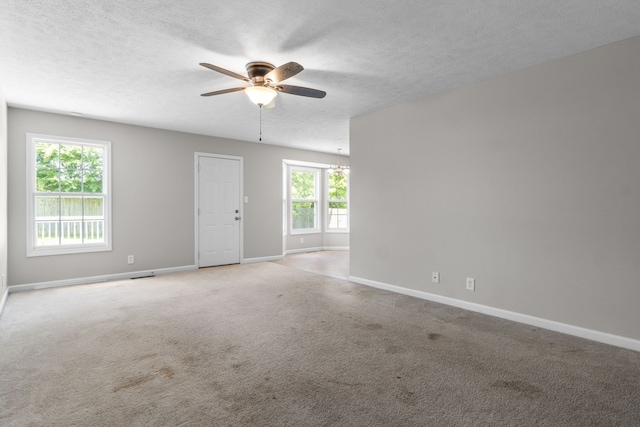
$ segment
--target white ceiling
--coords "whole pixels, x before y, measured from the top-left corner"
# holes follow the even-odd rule
[[[0,4],[0,82],[9,106],[60,113],[81,112],[84,117],[257,142],[259,130],[259,110],[241,91],[213,97],[200,97],[201,93],[242,85],[243,82],[198,66],[199,62],[208,62],[244,75],[247,62],[260,60],[279,65],[293,60],[305,66],[305,70],[285,83],[325,90],[326,98],[316,99],[280,94],[274,109],[263,110],[263,143],[334,153],[339,146],[348,155],[349,118],[593,48],[640,34],[640,1],[636,0],[448,0],[358,0],[285,1],[143,0],[3,0]]]

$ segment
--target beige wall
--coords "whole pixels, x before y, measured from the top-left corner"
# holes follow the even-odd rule
[[[352,194],[351,269],[352,276],[634,339],[640,339],[640,108],[640,38],[635,38],[417,101],[358,117],[351,120]],[[465,291],[465,277],[476,278],[476,292]],[[440,271],[441,284],[431,284],[431,271]]]
[[[282,162],[284,158],[329,164],[336,156],[263,144],[237,141],[80,118],[19,109],[9,108],[8,116],[9,122],[9,257],[10,285],[27,284],[193,265],[195,261],[194,188],[194,152],[203,152],[244,157],[244,195],[249,197],[249,203],[244,204],[244,259],[282,256]],[[34,133],[112,141],[113,251],[96,253],[26,258],[25,133]],[[135,264],[127,265],[128,254],[135,254]]]
[[[8,282],[8,266],[7,262],[8,256],[8,242],[7,235],[8,231],[7,212],[8,185],[7,140],[7,106],[5,98],[1,88],[0,89],[0,310],[2,309],[1,300],[5,294]]]
[[[349,233],[325,232],[320,233],[287,235],[284,239],[285,251],[294,252],[303,252],[307,250],[316,250],[320,248],[324,250],[339,250],[348,249],[350,244]],[[303,243],[299,240],[303,238]]]

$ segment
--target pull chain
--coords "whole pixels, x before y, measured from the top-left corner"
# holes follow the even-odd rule
[[[262,139],[262,104],[259,104],[260,112],[260,131],[259,140],[261,143]]]

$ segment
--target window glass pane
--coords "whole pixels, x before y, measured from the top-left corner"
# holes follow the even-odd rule
[[[328,219],[328,229],[341,228],[348,228],[348,211],[346,202],[329,202]]]
[[[66,169],[62,168],[60,171],[60,192],[82,192],[82,169]]]
[[[59,169],[43,168],[38,168],[36,171],[36,191],[41,192],[59,192]]]
[[[39,197],[35,197],[35,242],[36,246],[40,246],[59,245],[59,220],[60,210],[59,197]]]
[[[86,197],[84,200],[84,210],[83,233],[85,243],[104,242],[104,199],[101,197]]]
[[[35,215],[37,220],[50,219],[52,218],[56,220],[59,218],[60,211],[59,210],[59,197],[55,196],[51,197],[47,196],[39,196],[35,198]]]
[[[347,198],[348,200],[348,175],[329,174],[329,197],[328,208],[327,229],[348,229],[348,220],[349,216]]]
[[[75,219],[62,218],[62,220],[60,223],[61,233],[61,244],[66,245],[75,244],[79,244],[83,243],[83,237],[82,230],[83,220]]]
[[[41,221],[35,220],[36,234],[36,239],[35,246],[41,247],[42,246],[48,246],[59,245],[60,243],[59,234],[60,236],[59,227],[60,223],[57,221]]]
[[[83,217],[83,200],[81,196],[64,196],[60,198],[60,202],[61,212],[60,216],[64,218],[75,217]]]
[[[103,193],[103,172],[101,167],[95,169],[85,170],[83,178],[84,179],[83,188],[83,192],[88,193]]]
[[[347,202],[330,202],[329,204],[329,208],[332,209],[347,209]]]
[[[292,229],[316,229],[316,202],[297,202],[293,201],[292,204]]]
[[[61,213],[60,217],[61,223],[61,240],[62,244],[79,244],[83,242],[82,234],[83,208],[82,197],[61,197],[60,201],[61,209]]]
[[[36,221],[36,246],[44,246],[104,242],[104,199],[100,197],[91,198],[73,197],[36,197],[37,212]]]
[[[292,199],[315,199],[315,190],[316,186],[315,184],[316,172],[295,171],[291,171],[291,195]]]
[[[91,168],[91,166],[86,165],[91,165],[102,166],[104,149],[102,147],[98,147],[85,146],[83,149],[83,162],[85,166]]]
[[[87,218],[95,217],[102,218],[104,217],[104,197],[84,197],[84,216]]]
[[[85,220],[83,224],[84,224],[84,243],[97,243],[104,242],[104,220]]]
[[[337,227],[335,228],[348,228],[348,216],[345,211],[345,213],[337,215]]]
[[[83,192],[88,193],[103,193],[103,155],[104,151],[103,148],[97,147],[87,147],[83,147],[83,159],[84,181]]]
[[[60,169],[59,173],[60,177],[60,192],[82,192],[82,146],[59,144],[60,160]]]
[[[347,200],[347,175],[340,175],[331,173],[333,174],[329,174],[329,200]]]
[[[39,167],[57,169],[59,168],[59,144],[53,143],[37,142],[35,146],[36,146],[36,165]]]
[[[60,144],[60,167],[67,169],[82,169],[82,146],[74,145]]]

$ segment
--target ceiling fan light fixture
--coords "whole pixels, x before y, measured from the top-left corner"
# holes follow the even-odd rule
[[[342,165],[340,164],[340,160],[341,148],[338,148],[337,165],[331,165],[329,169],[329,173],[337,175],[344,175],[349,174],[351,168],[347,165]]]
[[[329,173],[337,175],[344,175],[349,174],[350,171],[349,166],[334,165],[333,164],[329,170]]]
[[[244,89],[244,91],[253,103],[259,106],[263,106],[269,104],[277,95],[277,91],[271,88],[263,86],[251,86]]]

